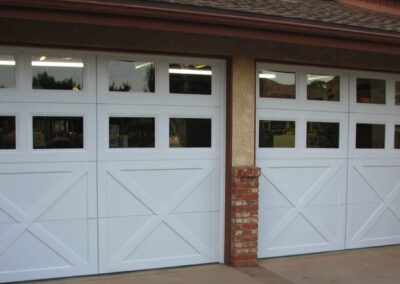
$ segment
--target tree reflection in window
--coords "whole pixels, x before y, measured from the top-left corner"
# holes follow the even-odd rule
[[[82,90],[81,85],[72,78],[69,78],[61,80],[56,80],[54,76],[51,76],[45,71],[41,73],[37,73],[33,78],[32,85],[33,89],[42,89],[63,90]]]
[[[125,61],[121,60],[110,60],[108,64],[109,72],[109,92],[138,92],[153,93],[155,90],[155,64],[151,62]]]
[[[340,101],[340,78],[341,77],[337,76],[317,75],[311,74],[307,74],[307,99],[310,100],[333,101]]]
[[[50,149],[73,148],[83,148],[83,117],[61,117],[39,116],[35,116],[33,119],[33,149]]]

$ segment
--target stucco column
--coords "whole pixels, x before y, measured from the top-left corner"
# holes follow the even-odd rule
[[[254,153],[255,149],[254,145],[255,107],[255,59],[249,56],[234,56],[232,63],[232,162],[233,166],[255,166]]]
[[[234,266],[251,266],[256,265],[257,261],[258,237],[258,179],[260,175],[260,169],[255,167],[255,151],[254,139],[255,123],[255,62],[254,58],[247,56],[234,56],[232,63],[232,164],[233,166],[230,187],[230,195],[229,206],[230,216],[228,217],[230,242],[229,247],[229,263]]]

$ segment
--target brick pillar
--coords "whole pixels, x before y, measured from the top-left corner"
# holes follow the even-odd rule
[[[233,266],[251,266],[256,265],[257,261],[258,235],[258,207],[259,177],[261,173],[260,169],[256,167],[234,167],[232,173],[231,196],[231,229],[230,264]]]

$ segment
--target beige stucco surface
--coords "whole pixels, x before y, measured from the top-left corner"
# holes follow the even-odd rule
[[[234,166],[246,166],[254,164],[255,149],[254,144],[255,90],[255,63],[256,59],[279,61],[290,63],[295,63],[357,69],[370,69],[396,72],[400,72],[400,56],[380,54],[322,47],[287,44],[234,38],[155,31],[130,28],[124,28],[58,23],[49,23],[37,21],[28,21],[4,19],[0,19],[0,44],[52,46],[62,48],[78,48],[104,50],[117,50],[129,52],[145,52],[213,56],[231,58],[233,70],[232,95],[232,162]]]

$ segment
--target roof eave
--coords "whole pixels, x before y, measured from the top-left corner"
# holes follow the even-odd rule
[[[136,27],[146,29],[194,33],[272,41],[350,49],[396,54],[400,54],[400,33],[391,33],[375,30],[364,30],[343,26],[336,26],[313,22],[303,22],[286,19],[280,19],[216,11],[191,8],[178,6],[150,5],[137,3],[127,5],[115,3],[111,4],[95,1],[58,0],[54,1],[44,0],[2,0],[0,4],[0,17],[58,22],[65,22],[125,27]]]

